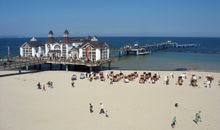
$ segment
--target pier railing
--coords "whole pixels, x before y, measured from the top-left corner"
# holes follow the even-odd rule
[[[122,46],[124,47],[116,48],[112,48],[110,49],[112,53],[117,52],[119,52],[119,55],[125,55],[130,53],[126,53],[134,49],[143,49],[150,52],[154,51],[165,50],[163,49],[178,48],[188,48],[200,46],[197,44],[179,44],[175,42],[168,41],[166,42],[159,43],[153,44],[148,44],[137,46],[133,46],[129,44]]]
[[[78,65],[93,66],[91,67],[96,66],[100,66],[101,64],[105,64],[111,62],[111,59],[102,60],[94,61],[88,60],[78,59],[74,59],[68,58],[70,59],[61,58],[57,58],[59,59],[55,58],[51,59],[52,58],[44,58],[45,61],[46,59],[46,63],[59,64],[65,64],[74,65]]]
[[[88,60],[77,59],[73,59],[69,58],[70,59],[60,58],[52,58],[44,57],[40,58],[28,57],[13,57],[9,58],[1,58],[0,61],[0,70],[13,70],[24,67],[29,66],[31,66],[41,64],[56,64],[73,65],[82,65],[86,66],[91,67],[99,66],[103,64],[109,63],[113,60],[110,59],[94,61]]]

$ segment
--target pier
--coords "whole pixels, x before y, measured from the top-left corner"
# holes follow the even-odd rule
[[[197,44],[179,44],[175,42],[169,41],[167,41],[165,42],[153,44],[138,45],[130,45],[130,44],[123,46],[125,47],[117,48],[113,48],[112,47],[111,52],[117,52],[119,56],[130,55],[136,54],[134,55],[150,54],[152,52],[174,48],[189,48],[196,47],[199,45]]]
[[[12,57],[10,58],[1,58],[0,63],[0,70],[20,70],[20,69],[25,67],[27,71],[30,66],[34,66],[36,68],[37,64],[39,67],[37,68],[41,69],[41,65],[44,64],[48,64],[50,69],[52,69],[52,64],[58,64],[66,66],[66,70],[68,70],[69,66],[71,66],[80,65],[89,67],[89,70],[92,71],[92,67],[100,67],[101,70],[104,64],[108,64],[108,68],[110,69],[111,65],[111,59],[99,61],[95,61],[77,60],[71,59],[53,58],[49,58],[45,57],[41,58],[25,57]]]
[[[23,68],[24,69],[28,70],[30,66],[34,66],[34,68],[37,68],[37,65],[39,70],[41,70],[41,65],[43,64],[47,64],[49,65],[49,69],[52,69],[52,64],[57,64],[61,66],[60,69],[64,65],[66,68],[68,71],[70,66],[84,66],[89,67],[89,71],[92,71],[93,66],[94,67],[100,67],[101,71],[104,64],[108,64],[108,68],[110,69],[111,67],[111,63],[114,58],[113,55],[111,59],[95,61],[91,61],[80,59],[73,59],[57,58],[43,57],[39,58],[31,57],[23,57],[15,56],[17,57],[1,58],[0,61],[0,70],[19,70]],[[118,56],[133,55],[138,55],[149,54],[156,51],[163,50],[171,48],[187,48],[196,47],[199,45],[195,44],[179,44],[175,42],[167,41],[168,42],[164,42],[155,44],[147,44],[139,46],[140,45],[133,45],[135,46],[129,45],[125,45],[124,47],[118,48],[112,48],[110,49],[111,53],[118,53]]]

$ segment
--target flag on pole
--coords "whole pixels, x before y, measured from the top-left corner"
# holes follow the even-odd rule
[[[10,47],[8,45],[8,57],[10,57]]]

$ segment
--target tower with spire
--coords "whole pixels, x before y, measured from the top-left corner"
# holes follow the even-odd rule
[[[64,31],[64,37],[68,37],[69,33],[67,29]]]
[[[53,31],[51,29],[48,34],[48,38],[52,38],[53,36]]]
[[[66,43],[70,42],[69,41],[69,33],[67,29],[64,31],[64,38],[63,42]]]

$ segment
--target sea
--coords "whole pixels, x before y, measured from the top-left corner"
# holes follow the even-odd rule
[[[203,71],[220,72],[220,38],[195,37],[99,37],[99,40],[107,42],[111,48],[119,48],[127,44],[137,44],[141,45],[159,43],[169,41],[177,42],[179,44],[198,44],[199,46],[191,48],[177,48],[157,51],[152,53],[148,55],[141,55],[137,56],[133,55],[125,56],[121,56],[112,53],[112,57],[115,57],[111,65],[112,69],[123,70],[153,70],[157,71],[161,70],[165,71],[176,70],[190,70]],[[0,38],[0,56],[3,57],[8,55],[8,46],[10,49],[10,56],[14,56],[19,55],[19,47],[25,42],[30,40],[30,38]],[[38,41],[45,41],[47,38],[37,38]]]

